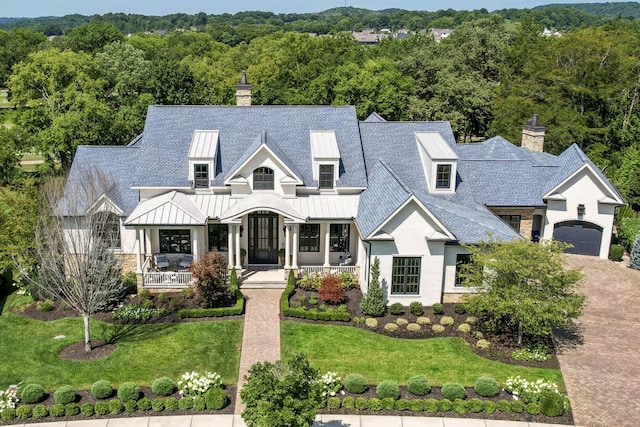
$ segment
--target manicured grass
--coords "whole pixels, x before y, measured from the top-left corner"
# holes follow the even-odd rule
[[[561,372],[557,370],[524,367],[505,364],[485,359],[475,354],[464,340],[457,338],[434,338],[422,340],[413,340],[390,338],[364,329],[344,326],[318,325],[286,321],[281,323],[281,343],[282,357],[286,358],[295,352],[303,352],[307,354],[311,363],[322,371],[334,371],[343,376],[352,373],[362,374],[373,384],[390,379],[406,385],[407,379],[414,375],[423,374],[428,377],[432,385],[441,385],[446,382],[459,382],[467,386],[472,386],[478,377],[488,375],[502,382],[510,376],[519,375],[528,379],[544,378],[558,383],[559,387],[564,389]]]
[[[107,379],[115,385],[130,380],[144,386],[150,386],[154,379],[161,376],[167,376],[177,380],[186,371],[214,371],[220,374],[224,383],[235,384],[238,376],[242,329],[242,321],[190,322],[140,325],[123,327],[95,321],[91,323],[93,340],[99,340],[109,337],[117,336],[117,349],[106,359],[88,362],[76,362],[60,359],[57,354],[68,345],[83,340],[83,327],[81,318],[70,318],[47,322],[37,321],[8,312],[9,302],[0,318],[0,388],[19,383],[37,382],[50,391],[61,385],[68,384],[80,389],[87,389],[97,379]],[[54,340],[57,335],[66,335],[64,339]]]

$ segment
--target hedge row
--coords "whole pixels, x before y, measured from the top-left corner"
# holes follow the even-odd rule
[[[239,290],[234,291],[236,298],[236,304],[232,307],[206,308],[182,309],[178,311],[180,318],[191,318],[214,317],[219,317],[235,315],[240,315],[244,313],[245,298]]]
[[[290,308],[289,300],[295,291],[295,281],[288,280],[288,283],[281,297],[280,304],[281,314],[286,317],[292,317],[313,320],[336,321],[340,321],[347,322],[351,321],[351,317],[349,313],[345,312],[330,311],[326,312],[316,311],[311,311],[298,308]]]
[[[617,227],[620,244],[630,253],[635,240],[636,235],[640,232],[640,218],[621,218]]]

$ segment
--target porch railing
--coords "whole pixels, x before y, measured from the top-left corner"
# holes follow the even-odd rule
[[[334,266],[326,267],[316,265],[312,266],[300,266],[298,270],[298,276],[301,277],[308,273],[320,273],[329,272],[335,274],[339,274],[343,272],[348,272],[357,275],[358,271],[357,270],[358,267],[354,265],[346,266]]]
[[[143,286],[146,288],[186,288],[192,284],[192,273],[187,271],[186,272],[180,271],[176,272],[172,271],[163,271],[159,272],[143,272]]]

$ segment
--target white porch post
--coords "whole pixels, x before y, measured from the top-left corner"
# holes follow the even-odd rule
[[[330,252],[329,247],[330,249],[330,224],[327,223],[326,226],[325,233],[324,262],[323,267],[330,267],[330,257],[329,259]]]
[[[298,224],[294,224],[292,225],[293,231],[293,256],[291,268],[294,269],[298,269],[298,264],[297,260],[298,254]]]
[[[192,254],[194,258],[194,260],[197,260],[199,255],[198,250],[198,228],[193,229],[192,249]]]
[[[233,229],[234,225],[228,224],[228,269],[232,269],[234,267],[233,258]]]
[[[142,273],[141,260],[141,246],[140,229],[136,228],[136,271],[138,274]]]
[[[240,244],[240,225],[234,225],[234,228],[236,240],[235,245],[236,257],[236,261],[235,266],[237,272],[241,271],[242,267],[241,261]]]
[[[290,269],[290,227],[292,226],[285,224],[285,257],[284,268],[286,269]]]

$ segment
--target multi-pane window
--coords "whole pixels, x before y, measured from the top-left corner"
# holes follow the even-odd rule
[[[195,188],[209,188],[209,183],[208,164],[194,164],[194,180]]]
[[[419,294],[421,257],[394,257],[393,262],[391,294]]]
[[[451,180],[451,165],[447,165],[439,164],[436,170],[436,189],[449,189]]]
[[[320,248],[320,224],[300,224],[299,243],[299,252],[319,252]]]
[[[172,253],[191,254],[191,239],[190,230],[186,229],[180,230],[170,230],[163,229],[159,230],[160,252],[165,253]]]
[[[319,165],[319,189],[332,189],[334,186],[334,165]]]
[[[228,224],[208,224],[208,245],[209,251],[228,251]]]
[[[254,170],[253,175],[253,190],[274,190],[274,172],[272,169],[265,167],[259,167]]]
[[[335,252],[345,252],[349,251],[349,246],[350,228],[349,224],[330,224],[330,251]]]
[[[116,214],[109,212],[99,212],[94,216],[96,234],[99,239],[105,242],[108,247],[114,249],[121,247],[120,220]]]
[[[455,286],[460,287],[464,286],[464,279],[461,275],[461,272],[463,272],[463,266],[471,263],[471,254],[457,254],[456,258],[455,281]]]
[[[499,215],[499,217],[509,224],[515,231],[520,232],[521,215]]]

